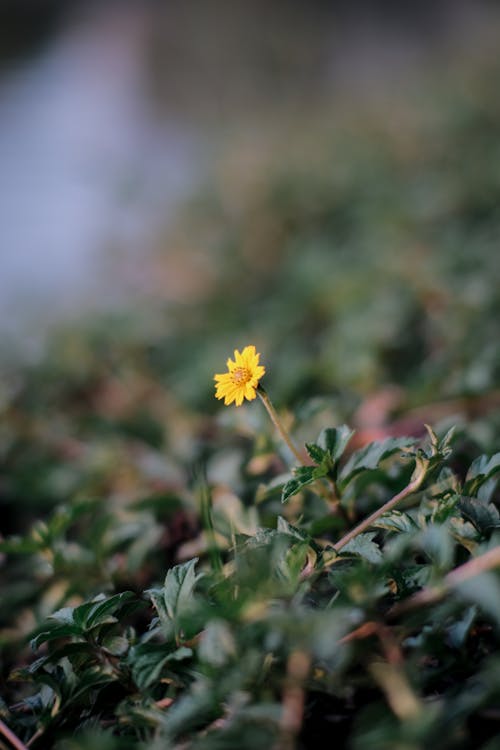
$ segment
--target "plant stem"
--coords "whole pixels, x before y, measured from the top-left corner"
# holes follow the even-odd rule
[[[26,746],[9,728],[4,722],[0,720],[0,732],[7,740],[16,750],[27,750]]]
[[[300,464],[303,464],[303,458],[292,442],[288,433],[281,422],[275,409],[270,400],[266,391],[259,385],[256,390],[274,425],[282,438],[291,452]]]
[[[396,506],[399,502],[413,493],[419,488],[426,474],[427,466],[427,461],[417,456],[416,462],[416,466],[410,482],[407,486],[347,533],[336,543],[333,547],[337,552],[344,547],[353,539],[368,528],[382,515]]]
[[[295,740],[301,729],[303,721],[305,704],[305,690],[304,685],[310,672],[311,660],[309,653],[298,650],[290,652],[287,663],[287,670],[282,699],[282,713],[280,721],[281,736],[274,750],[293,750],[296,745]]]
[[[408,611],[438,602],[447,594],[450,589],[455,587],[466,581],[492,569],[500,567],[500,547],[495,547],[479,556],[471,559],[465,563],[451,571],[444,578],[441,585],[425,588],[415,594],[406,600],[399,603],[392,607],[388,614],[392,617],[397,616]]]
[[[209,555],[213,571],[219,573],[222,571],[222,563],[214,529],[212,513],[212,498],[210,489],[206,480],[202,478],[199,485],[199,491],[201,518],[206,536]]]

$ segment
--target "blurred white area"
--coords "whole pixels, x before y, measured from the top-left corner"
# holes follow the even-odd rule
[[[361,0],[331,3],[327,0],[241,3],[225,0],[205,4],[163,3],[145,0],[68,0],[66,21],[41,53],[0,72],[0,351],[9,339],[16,349],[39,351],[43,345],[42,333],[55,323],[136,299],[153,289],[174,299],[184,292],[187,277],[204,277],[209,257],[195,258],[194,265],[185,263],[183,243],[178,250],[161,245],[176,207],[189,196],[214,163],[219,171],[235,168],[239,179],[226,181],[231,189],[251,178],[253,168],[258,177],[269,155],[287,160],[294,131],[315,140],[319,122],[325,130],[357,101],[369,102],[394,118],[389,102],[409,99],[419,71],[429,76],[449,66],[461,82],[461,62],[498,47],[499,9],[487,1],[447,0],[404,5],[389,1],[380,5]],[[166,250],[162,274],[148,259],[149,251]]]
[[[149,96],[144,58],[152,16],[146,5],[104,3],[99,7],[92,3],[85,15],[73,17],[45,51],[5,72],[0,81],[0,337],[13,339],[34,329],[36,339],[43,328],[62,318],[89,309],[106,307],[141,289],[137,255],[147,256],[148,241],[166,220],[166,215],[191,188],[200,166],[196,142],[183,123],[156,118]],[[128,274],[129,263],[134,273]]]

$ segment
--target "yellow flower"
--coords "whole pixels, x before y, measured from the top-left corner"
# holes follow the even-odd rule
[[[229,358],[227,362],[228,373],[216,374],[214,378],[216,382],[216,398],[223,399],[226,406],[234,402],[240,407],[245,397],[248,401],[255,399],[257,387],[260,379],[265,373],[265,367],[259,364],[260,353],[256,353],[255,346],[251,345],[245,347],[241,353],[237,350],[234,351],[234,361]]]

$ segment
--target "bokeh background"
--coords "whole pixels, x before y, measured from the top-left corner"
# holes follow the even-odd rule
[[[127,723],[147,739],[152,725],[148,696],[108,691],[109,711],[84,693],[81,705],[45,697],[39,706],[29,686],[10,677],[23,664],[34,674],[42,665],[28,644],[37,627],[57,610],[103,594],[158,588],[170,567],[195,557],[218,578],[221,561],[232,567],[241,537],[258,543],[242,580],[258,606],[275,594],[269,571],[276,568],[281,587],[284,522],[332,542],[410,481],[411,464],[398,451],[424,435],[426,422],[441,436],[454,425],[453,452],[415,514],[423,530],[401,549],[403,591],[440,580],[454,560],[495,541],[498,498],[494,493],[497,458],[477,458],[500,451],[500,94],[500,3],[485,0],[383,1],[271,0],[194,2],[105,0],[0,0],[0,684],[0,716],[34,747],[48,747],[61,729],[73,748],[129,747]],[[466,721],[476,747],[482,732],[497,732],[495,631],[476,620],[476,604],[498,624],[498,591],[489,579],[474,587],[473,606],[457,621],[440,614],[414,640],[414,683],[426,698],[422,733],[405,707],[402,735],[366,687],[366,640],[359,640],[363,678],[350,683],[339,671],[343,701],[318,699],[306,723],[315,742],[360,718],[360,706],[374,711],[352,747],[416,746],[450,726],[449,743],[466,741]],[[346,424],[356,431],[342,460],[347,467],[357,449],[362,469],[336,503],[307,490],[281,504],[281,488],[294,462],[258,401],[227,409],[214,398],[213,374],[224,370],[228,355],[254,343],[267,369],[263,383],[298,447],[316,440],[321,429]],[[367,564],[318,594],[328,609],[345,585],[357,624],[365,601],[370,622],[389,586],[374,574],[381,552],[369,533]],[[243,639],[239,610],[229,594],[219,625]],[[249,656],[275,641],[274,600]],[[103,726],[125,727],[123,741],[92,732],[90,706],[95,703]],[[248,712],[244,746],[261,747],[258,718],[277,714]],[[248,694],[246,646],[238,648],[235,696]],[[218,695],[228,652],[210,666],[209,696]],[[315,603],[306,607],[331,646],[336,641]],[[302,646],[307,620],[285,614]],[[256,701],[274,689],[259,666]],[[153,701],[166,694],[155,655]],[[275,536],[280,543],[261,556],[260,540]],[[91,732],[80,741],[73,735],[83,720]],[[459,489],[473,461],[473,480]],[[145,698],[143,720],[134,701]],[[291,556],[296,578],[303,563]]]
[[[269,366],[268,385],[281,405],[315,396],[338,397],[349,417],[362,399],[383,389],[383,411],[494,391],[498,380],[498,245],[500,225],[500,105],[497,88],[500,9],[492,2],[254,2],[172,3],[150,2],[36,2],[4,0],[0,13],[0,220],[3,232],[0,265],[0,355],[6,372],[4,401],[19,389],[17,362],[59,368],[59,382],[97,377],[136,367],[188,408],[213,412],[212,379],[233,349],[254,341]]]

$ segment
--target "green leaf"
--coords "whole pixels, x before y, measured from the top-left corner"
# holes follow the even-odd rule
[[[348,443],[354,434],[354,430],[351,430],[347,425],[342,425],[337,428],[325,428],[320,434],[318,441],[318,446],[328,453],[333,462],[336,462],[342,455]]]
[[[500,453],[497,453],[490,457],[482,455],[473,461],[467,473],[464,488],[464,493],[470,495],[477,496],[482,500],[488,500],[493,492],[497,479],[495,476],[500,470]]]
[[[65,625],[76,624],[74,616],[75,609],[71,607],[64,607],[49,615],[49,620],[54,623]]]
[[[496,506],[491,503],[485,503],[478,499],[470,497],[461,497],[458,501],[456,506],[460,511],[463,517],[472,523],[477,530],[482,534],[487,534],[495,528],[500,528],[500,514]]]
[[[307,561],[308,554],[310,548],[307,542],[303,542],[294,544],[289,548],[284,556],[278,561],[277,570],[282,579],[288,581],[294,585],[298,583],[300,575]]]
[[[81,699],[86,693],[89,694],[88,698],[90,699],[90,694],[95,693],[96,689],[115,681],[116,678],[111,671],[104,671],[92,667],[82,673],[78,674],[78,680],[71,695],[71,702],[75,702],[77,699]]]
[[[66,624],[50,623],[50,621],[41,626],[44,628],[32,638],[30,642],[31,648],[34,650],[38,649],[41,644],[58,639],[79,636],[83,635],[81,627],[73,624]]]
[[[136,595],[130,591],[126,591],[110,597],[102,601],[95,602],[95,603],[87,614],[85,624],[86,628],[89,629],[107,622],[117,621],[115,617],[109,617],[118,611],[123,609],[123,605],[134,600],[134,608],[139,605]]]
[[[416,523],[408,514],[397,510],[393,510],[384,514],[372,524],[372,526],[390,531],[399,532],[411,532],[418,528]]]
[[[71,637],[85,637],[86,632],[91,629],[104,624],[111,624],[117,622],[117,618],[111,615],[119,610],[123,614],[125,605],[127,611],[134,610],[141,606],[141,602],[133,592],[127,591],[108,598],[101,594],[89,601],[75,608],[65,607],[51,614],[31,641],[31,647],[36,650],[42,643],[59,639]]]
[[[455,586],[455,589],[462,598],[478,605],[483,612],[491,617],[495,621],[498,628],[500,629],[500,585],[497,576],[491,572],[484,572],[471,579],[463,581]]]
[[[227,622],[220,620],[212,620],[207,625],[202,635],[198,652],[201,660],[214,667],[222,667],[237,656],[237,651],[235,639]]]
[[[298,493],[301,489],[310,484],[311,484],[318,478],[315,473],[319,467],[309,466],[305,466],[303,467],[298,467],[293,470],[294,477],[285,484],[282,490],[281,502],[284,503],[292,496]]]
[[[500,471],[500,453],[497,453],[490,457],[483,455],[480,456],[473,461],[467,473],[466,481],[470,481],[478,477],[488,478],[492,473]]]
[[[343,468],[340,474],[340,483],[343,488],[358,474],[364,471],[376,469],[381,461],[387,458],[391,455],[399,451],[410,448],[415,443],[414,439],[407,437],[402,437],[398,438],[391,438],[378,442],[373,442],[353,454]]]
[[[128,639],[122,636],[118,635],[111,635],[103,639],[101,644],[103,649],[107,652],[115,656],[120,656],[124,655],[127,651],[129,647],[129,643]]]
[[[289,523],[286,519],[281,516],[278,516],[277,523],[277,531],[288,535],[300,541],[309,542],[309,538],[308,534]]]
[[[38,540],[33,540],[32,538],[26,537],[13,536],[6,539],[0,539],[0,552],[5,554],[14,555],[31,555],[37,552],[41,546]]]
[[[201,575],[195,573],[195,567],[199,558],[194,558],[186,563],[170,569],[167,573],[164,586],[164,598],[166,610],[170,618],[173,620],[188,609],[192,605],[194,586]]]
[[[222,712],[218,687],[216,683],[210,683],[206,680],[200,679],[190,692],[185,694],[178,700],[174,704],[165,715],[163,728],[168,741],[180,735],[185,735],[197,728],[203,727],[216,719]],[[170,747],[167,741],[164,746]]]
[[[341,554],[346,553],[361,557],[371,563],[377,564],[382,561],[382,554],[378,545],[372,540],[376,536],[376,532],[366,532],[355,537],[343,547]]]
[[[282,503],[286,502],[292,495],[296,494],[306,486],[326,476],[328,472],[328,466],[324,463],[320,466],[302,466],[294,468],[293,471],[294,477],[285,484],[282,490],[282,495],[281,499]]]
[[[181,662],[191,658],[193,654],[192,649],[184,646],[172,650],[165,644],[155,644],[143,643],[130,649],[127,660],[132,670],[132,675],[137,687],[141,690],[149,686],[158,680],[166,664],[170,662]]]
[[[439,437],[429,424],[424,424],[430,439],[430,448],[427,448],[423,451],[426,457],[431,460],[441,460],[447,458],[451,452],[451,443],[455,430],[455,426],[451,427],[441,439]]]
[[[279,533],[277,530],[260,527],[256,531],[254,535],[245,539],[244,546],[250,549],[260,547],[265,547],[272,544],[277,538]]]
[[[468,636],[471,628],[477,615],[477,606],[473,605],[465,609],[465,611],[461,619],[454,622],[447,629],[447,638],[449,645],[458,650],[463,647]]]
[[[442,570],[446,570],[450,568],[452,564],[454,551],[453,541],[448,526],[440,524],[435,524],[429,523],[419,533],[415,539],[415,543],[425,554],[435,566]]]
[[[324,459],[328,457],[327,452],[318,445],[314,443],[306,443],[305,446],[308,454],[313,461],[318,465],[322,463]]]
[[[195,558],[185,563],[171,568],[167,573],[163,589],[147,590],[157,611],[167,639],[175,632],[176,639],[179,635],[181,619],[192,609],[194,602],[194,588],[201,575],[195,573],[195,567],[199,558]]]
[[[63,639],[62,643],[63,645],[52,650],[51,648],[48,656],[43,658],[43,662],[55,664],[66,657],[72,662],[75,658],[81,661],[86,659],[89,660],[95,660],[95,647],[87,641],[81,640],[69,642]]]
[[[332,477],[337,462],[344,451],[346,446],[353,434],[353,431],[343,424],[340,428],[326,428],[319,435],[317,443],[307,443],[306,448],[309,455],[321,471],[321,476],[324,476],[332,472]]]

